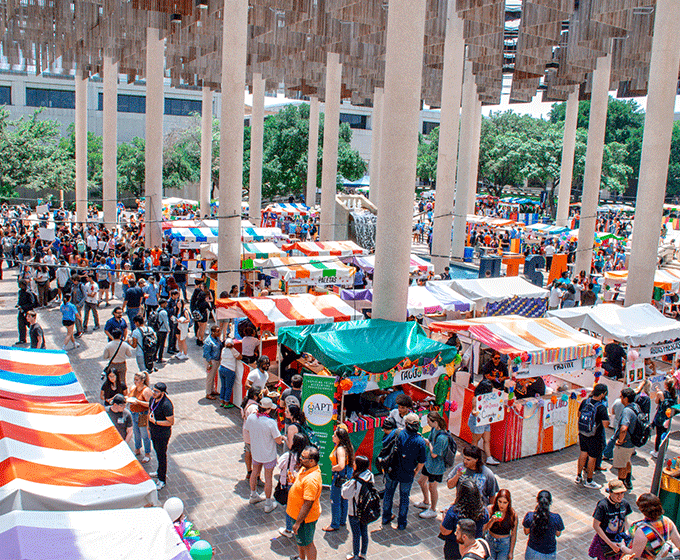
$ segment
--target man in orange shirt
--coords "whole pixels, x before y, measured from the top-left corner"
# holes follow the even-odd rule
[[[322,478],[318,464],[320,457],[318,448],[312,446],[307,446],[300,455],[301,468],[290,489],[288,495],[286,514],[295,520],[293,527],[298,547],[298,556],[291,557],[291,560],[317,560],[317,550],[313,541],[316,523],[320,515],[320,499],[322,487]]]
[[[160,264],[160,256],[162,252],[157,245],[150,251],[152,259],[153,265],[154,267],[158,267]]]

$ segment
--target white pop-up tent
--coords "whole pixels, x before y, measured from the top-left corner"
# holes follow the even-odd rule
[[[484,310],[486,315],[509,315],[514,314],[529,317],[541,317],[545,315],[549,292],[519,277],[500,277],[496,278],[485,278],[452,280],[450,285],[452,289],[474,302],[478,312]]]

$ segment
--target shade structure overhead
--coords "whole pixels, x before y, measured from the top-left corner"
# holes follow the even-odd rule
[[[487,278],[460,280],[453,280],[450,284],[451,288],[474,302],[479,309],[489,303],[500,301],[513,297],[526,298],[544,298],[548,297],[548,291],[533,284],[519,277],[501,277],[499,278]]]
[[[298,242],[283,247],[288,251],[298,251],[307,256],[331,256],[344,257],[354,255],[364,255],[369,252],[351,241],[328,241],[326,242]]]
[[[265,274],[287,281],[295,280],[306,281],[313,283],[326,279],[331,283],[345,283],[350,281],[355,272],[354,268],[346,265],[335,258],[329,257],[322,258],[302,257],[273,257],[268,259],[257,259],[253,261],[253,267],[262,269]]]
[[[410,264],[409,269],[410,273],[427,274],[434,271],[434,266],[417,255],[412,254],[410,257]],[[375,268],[375,255],[367,255],[363,256],[355,256],[350,262],[359,267],[367,273],[372,274]]]

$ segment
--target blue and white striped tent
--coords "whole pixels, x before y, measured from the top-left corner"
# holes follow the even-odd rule
[[[198,249],[202,244],[209,243],[217,243],[219,235],[218,228],[200,227],[202,228],[172,228],[166,231],[169,238],[175,238],[179,239],[181,247]],[[269,228],[241,227],[241,237],[243,242],[262,242],[267,241],[280,240],[285,237],[280,228]]]

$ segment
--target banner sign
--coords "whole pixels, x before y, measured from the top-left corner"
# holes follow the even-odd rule
[[[331,473],[330,454],[333,448],[332,436],[334,431],[335,425],[333,421],[334,410],[335,378],[331,376],[324,376],[305,374],[303,378],[302,403],[303,410],[310,428],[316,435],[319,441],[321,459],[319,464],[324,484],[331,484]]]
[[[543,429],[554,426],[566,426],[568,422],[569,412],[569,400],[565,401],[560,399],[553,403],[552,400],[546,400],[543,409]]]
[[[640,347],[635,349],[641,358],[655,357],[670,354],[674,354],[680,350],[680,339],[673,342]]]
[[[590,369],[594,369],[596,361],[594,357],[584,357],[556,363],[529,365],[528,376],[533,377],[555,374],[568,374],[572,373],[577,374],[584,370]]]
[[[504,408],[503,394],[499,389],[492,392],[480,395],[476,397],[477,422],[477,426],[483,426],[502,421],[504,418]]]

